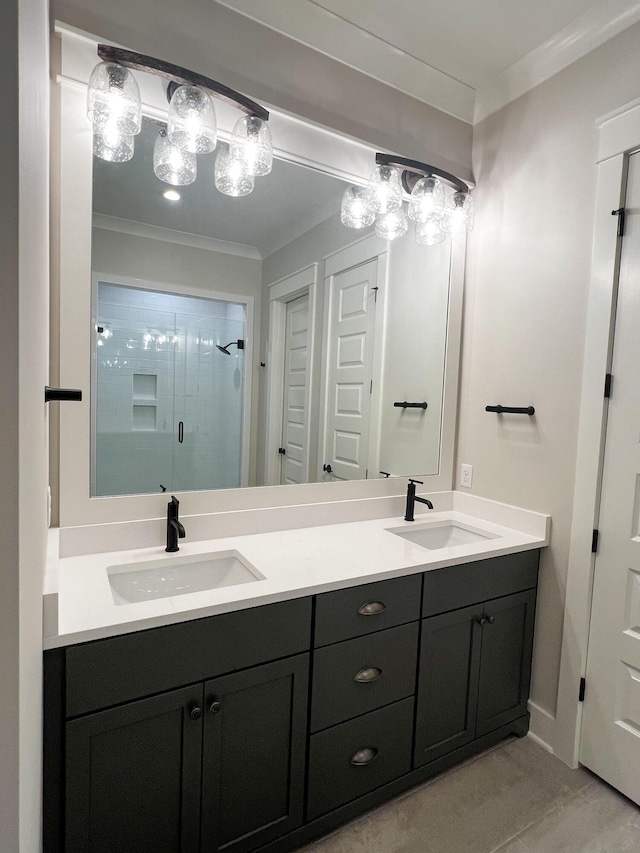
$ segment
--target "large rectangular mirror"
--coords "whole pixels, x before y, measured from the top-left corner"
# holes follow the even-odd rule
[[[213,155],[198,156],[199,179],[172,191],[153,174],[153,146],[163,130],[156,121],[145,119],[131,160],[122,164],[93,159],[92,271],[94,280],[92,336],[94,362],[92,494],[96,496],[187,490],[354,479],[438,471],[450,272],[450,240],[435,246],[418,246],[410,235],[389,244],[374,237],[372,227],[361,233],[341,225],[340,206],[346,183],[326,173],[280,159],[249,196],[234,199],[213,189]],[[253,304],[262,312],[253,336],[248,320]],[[257,398],[246,390],[256,384]]]
[[[258,506],[340,499],[369,493],[351,489],[335,492],[347,482],[371,482],[370,494],[394,494],[393,477],[423,475],[434,488],[450,488],[454,439],[464,239],[453,237],[436,246],[417,245],[411,233],[390,243],[377,238],[372,228],[354,231],[340,223],[341,200],[347,185],[365,182],[375,160],[375,149],[272,112],[276,156],[272,173],[259,179],[252,194],[236,199],[215,191],[214,154],[198,155],[198,180],[177,190],[179,198],[165,197],[170,188],[153,174],[153,148],[167,115],[159,81],[139,73],[145,116],[132,160],[114,164],[93,157],[85,104],[86,80],[95,61],[95,45],[64,32],[60,81],[60,383],[84,388],[85,403],[60,409],[60,488],[61,524],[153,517],[163,491],[202,492],[201,512],[247,505],[235,494],[246,487],[291,486],[291,499],[266,493],[248,500]],[[223,144],[229,123],[223,109],[219,122]],[[327,490],[323,499],[308,483]],[[210,497],[218,491],[227,495],[222,502]]]

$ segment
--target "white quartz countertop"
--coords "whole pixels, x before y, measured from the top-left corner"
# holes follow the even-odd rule
[[[416,514],[416,522],[406,522],[398,516],[197,541],[180,540],[180,554],[167,554],[162,546],[88,554],[49,560],[49,589],[56,589],[57,618],[49,623],[56,626],[45,630],[44,648],[53,648],[280,601],[545,546],[549,540],[550,517],[475,498],[464,503],[464,513],[453,501],[453,509]],[[115,604],[106,567],[166,560],[235,550],[264,576],[264,580],[134,603]],[[471,543],[430,550],[395,535],[390,529],[415,529],[452,521],[492,537]]]

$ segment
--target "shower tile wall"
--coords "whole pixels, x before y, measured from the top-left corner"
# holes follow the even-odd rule
[[[95,484],[93,494],[100,496],[159,492],[161,484],[172,490],[226,488],[240,485],[244,380],[244,353],[232,347],[230,357],[219,352],[214,345],[245,337],[244,305],[218,300],[187,297],[100,283],[97,314],[96,359]],[[184,442],[178,444],[178,422],[184,423]]]

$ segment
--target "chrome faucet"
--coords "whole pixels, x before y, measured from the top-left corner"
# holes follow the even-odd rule
[[[174,496],[172,496],[167,508],[166,552],[176,552],[179,550],[178,543],[178,538],[185,538],[185,529],[178,519],[179,507],[179,500]]]
[[[405,521],[414,521],[414,510],[415,502],[426,504],[429,509],[433,509],[433,503],[428,499],[416,496],[416,483],[423,484],[423,481],[419,481],[414,479],[409,479],[407,491],[406,510],[404,518]]]

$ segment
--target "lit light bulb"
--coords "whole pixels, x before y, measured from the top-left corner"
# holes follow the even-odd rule
[[[375,168],[370,177],[368,186],[371,192],[371,199],[370,206],[375,214],[384,214],[400,209],[402,201],[402,189],[400,173],[396,166],[380,165]]]
[[[271,133],[267,122],[255,116],[243,116],[237,122],[234,128],[230,145],[232,157],[245,162],[248,176],[263,176],[268,174],[272,171],[273,151]]]
[[[352,186],[347,188],[343,196],[341,208],[341,221],[347,227],[359,229],[372,225],[375,218],[375,214],[371,207],[371,190],[367,187]]]

